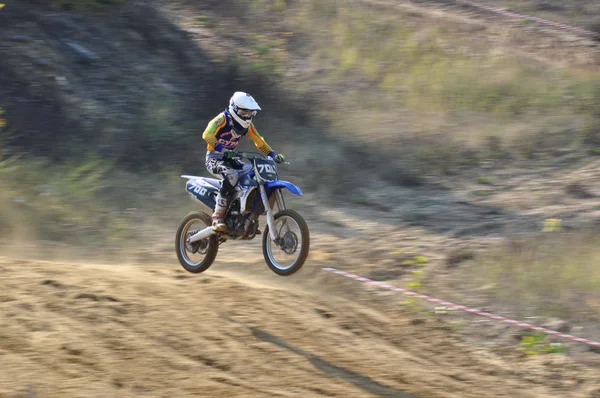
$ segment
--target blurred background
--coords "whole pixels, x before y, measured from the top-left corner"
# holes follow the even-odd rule
[[[293,0],[5,0],[0,12],[0,225],[2,254],[30,258],[84,258],[99,261],[174,261],[172,242],[178,221],[195,206],[186,192],[181,174],[205,175],[203,131],[209,121],[226,107],[233,91],[249,91],[263,108],[254,121],[259,133],[292,163],[279,173],[305,190],[304,198],[290,198],[290,205],[306,215],[313,235],[313,260],[469,305],[487,306],[519,318],[534,316],[570,331],[584,329],[587,337],[600,338],[600,252],[597,231],[600,206],[600,43],[594,35],[577,35],[522,19],[511,19],[448,1]],[[600,6],[597,1],[481,0],[485,3],[581,27],[600,36]],[[524,340],[492,327],[486,338],[511,345],[530,345],[540,352],[555,351],[545,337]],[[572,348],[588,360],[597,358],[586,348]],[[418,313],[431,313],[415,304],[397,299]],[[241,148],[252,150],[249,140]]]

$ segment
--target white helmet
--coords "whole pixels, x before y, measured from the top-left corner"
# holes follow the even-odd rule
[[[252,120],[252,119],[261,108],[251,95],[244,92],[235,92],[231,98],[228,110],[229,112],[236,122],[244,128],[248,128]]]

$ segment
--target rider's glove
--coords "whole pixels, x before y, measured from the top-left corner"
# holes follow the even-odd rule
[[[225,149],[222,153],[223,153],[223,159],[232,159],[236,154],[237,153],[233,150],[229,149]]]
[[[285,156],[281,154],[277,154],[274,158],[275,162],[279,163],[283,163],[285,160]]]

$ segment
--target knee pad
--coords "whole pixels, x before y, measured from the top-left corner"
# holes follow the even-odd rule
[[[224,178],[228,181],[232,188],[237,184],[239,177],[237,173],[236,172],[232,172],[224,175]]]
[[[223,174],[224,179],[223,180],[221,187],[220,192],[223,197],[227,197],[231,195],[234,191],[234,187],[237,182],[238,178],[237,174]]]

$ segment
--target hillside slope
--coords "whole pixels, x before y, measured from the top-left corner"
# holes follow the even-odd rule
[[[0,105],[9,124],[1,136],[1,144],[14,152],[46,157],[60,162],[93,155],[136,169],[143,169],[168,160],[172,164],[195,164],[202,153],[197,129],[202,131],[211,115],[221,109],[233,90],[229,73],[213,63],[194,43],[182,29],[171,22],[150,2],[133,0],[110,8],[100,14],[71,12],[51,7],[43,2],[7,1],[0,14]]]

